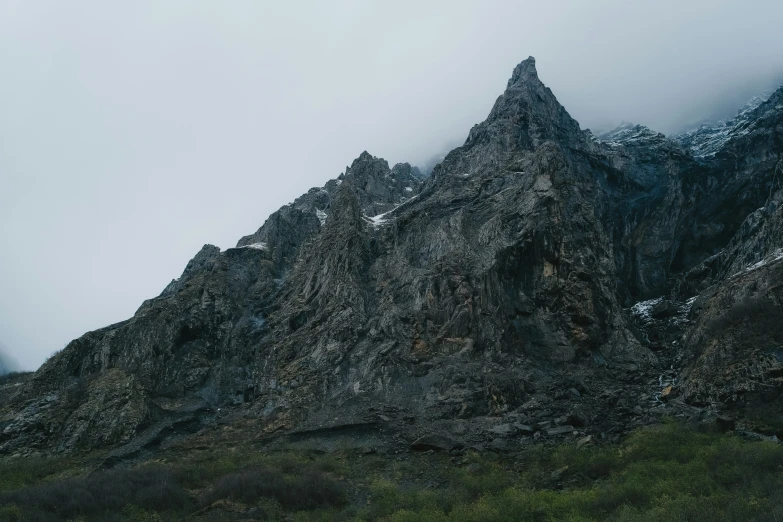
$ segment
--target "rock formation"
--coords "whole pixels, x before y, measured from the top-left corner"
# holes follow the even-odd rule
[[[277,211],[255,232],[225,251],[207,244],[159,296],[144,302],[132,319],[83,335],[46,363],[0,412],[0,453],[38,449],[64,451],[102,447],[137,449],[178,425],[197,430],[231,410],[255,422],[259,433],[315,433],[347,427],[387,425],[413,442],[438,429],[448,444],[492,443],[502,447],[510,436],[560,437],[579,431],[613,434],[660,417],[673,407],[661,393],[673,382],[683,409],[705,406],[743,412],[760,401],[779,413],[783,384],[782,269],[783,89],[742,114],[742,122],[725,126],[719,139],[693,133],[670,138],[641,126],[627,125],[599,137],[581,128],[538,77],[533,57],[520,63],[486,119],[426,177],[406,163],[393,167],[364,151],[343,174]]]

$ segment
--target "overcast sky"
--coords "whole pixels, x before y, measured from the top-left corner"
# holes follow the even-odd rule
[[[228,248],[241,236],[255,231],[270,213],[307,190],[339,174],[363,149],[394,162],[422,163],[451,144],[462,142],[471,126],[484,119],[518,61],[535,55],[540,76],[584,128],[606,127],[627,119],[667,132],[715,113],[730,113],[759,90],[783,81],[783,1],[775,1],[521,2],[396,1],[391,2],[141,1],[0,1],[0,339],[24,368],[35,369],[48,355],[82,333],[130,317],[143,300],[158,294],[205,242]]]

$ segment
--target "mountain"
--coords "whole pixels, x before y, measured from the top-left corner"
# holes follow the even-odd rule
[[[704,123],[695,129],[677,134],[672,138],[684,147],[690,150],[694,157],[702,159],[715,156],[728,140],[749,130],[756,120],[758,115],[753,112],[769,99],[773,92],[769,91],[752,98],[740,109],[735,117],[727,120],[720,120],[716,122]]]
[[[783,237],[780,213],[783,140],[783,88],[721,130],[721,139],[668,137],[641,126],[627,125],[598,137],[582,129],[539,78],[532,56],[518,65],[485,121],[472,128],[464,144],[448,153],[428,177],[406,163],[393,166],[364,151],[342,175],[274,212],[259,229],[225,251],[206,244],[158,297],[145,301],[131,319],[81,336],[41,367],[0,412],[0,452],[8,454],[112,448],[114,460],[153,450],[169,437],[182,437],[220,423],[249,424],[256,437],[294,436],[324,442],[339,434],[382,441],[403,441],[418,449],[447,449],[466,445],[504,448],[533,438],[558,440],[579,433],[615,439],[630,429],[672,415],[703,420],[728,416],[743,422],[782,422],[781,280]]]

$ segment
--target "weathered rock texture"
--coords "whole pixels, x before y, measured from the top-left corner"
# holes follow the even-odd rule
[[[657,367],[677,361],[684,375],[675,385],[685,399],[699,403],[777,398],[783,390],[781,334],[781,302],[779,248],[783,248],[779,187],[783,133],[783,89],[744,115],[743,123],[708,155],[701,154],[704,139],[675,141],[641,126],[625,126],[599,138],[581,129],[537,76],[533,58],[520,63],[485,121],[472,128],[465,144],[449,153],[427,178],[407,163],[390,168],[385,161],[363,152],[342,175],[277,211],[254,233],[226,252],[207,244],[159,297],[144,302],[132,319],[82,336],[45,364],[0,416],[0,452],[36,447],[64,450],[135,444],[134,440],[150,440],[173,419],[193,419],[204,425],[231,408],[258,422],[258,433],[297,432],[388,422],[416,425],[416,438],[435,426],[464,441],[474,437],[562,436],[593,425],[612,431],[606,419],[631,426],[661,402]],[[672,300],[657,304],[652,316],[627,311],[633,303],[666,294]],[[751,344],[732,323],[749,330],[765,328]]]

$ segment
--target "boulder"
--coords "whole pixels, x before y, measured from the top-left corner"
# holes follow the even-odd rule
[[[444,435],[436,434],[426,434],[416,439],[409,447],[414,451],[427,451],[431,450],[438,451],[449,451],[453,449],[458,449],[462,448],[466,445],[462,442]]]

